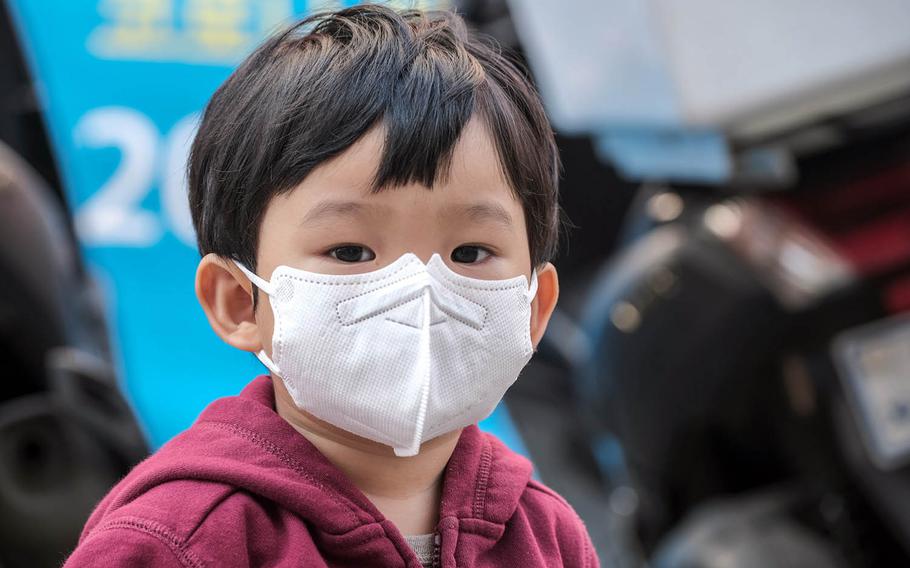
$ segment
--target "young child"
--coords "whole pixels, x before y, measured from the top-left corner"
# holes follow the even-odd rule
[[[66,566],[220,567],[225,566],[508,566],[598,566],[598,562],[583,523],[561,497],[531,478],[531,464],[475,425],[496,407],[539,343],[558,298],[557,274],[551,263],[559,228],[557,148],[539,99],[523,73],[490,45],[468,34],[460,17],[450,13],[397,12],[380,6],[362,6],[311,17],[260,45],[213,95],[192,148],[189,167],[190,203],[202,257],[196,277],[197,296],[215,332],[232,347],[256,353],[272,373],[253,380],[240,395],[214,401],[193,425],[133,470],[96,508]]]

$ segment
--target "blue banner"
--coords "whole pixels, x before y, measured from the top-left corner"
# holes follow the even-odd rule
[[[13,0],[9,1],[39,94],[85,257],[108,298],[108,319],[126,392],[155,448],[189,425],[205,405],[217,397],[236,393],[263,369],[253,355],[225,346],[210,328],[194,294],[194,271],[199,260],[186,197],[185,163],[201,109],[234,67],[269,33],[312,9],[337,8],[357,2],[309,2],[298,0]],[[493,425],[504,438],[521,445],[505,415]],[[446,2],[388,2],[393,6],[436,8]]]

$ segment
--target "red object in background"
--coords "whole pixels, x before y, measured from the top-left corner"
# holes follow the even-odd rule
[[[910,163],[903,162],[897,165],[878,170],[872,175],[855,178],[844,184],[831,187],[819,187],[776,198],[774,202],[797,216],[826,238],[831,247],[848,262],[861,278],[883,278],[885,282],[882,292],[883,306],[891,313],[910,311]]]
[[[910,275],[906,275],[890,283],[888,287],[884,290],[884,304],[888,312],[893,313],[905,312],[910,311]]]
[[[873,276],[888,272],[910,262],[910,202],[907,209],[875,220],[839,235],[833,235],[833,245],[854,267],[862,275]]]

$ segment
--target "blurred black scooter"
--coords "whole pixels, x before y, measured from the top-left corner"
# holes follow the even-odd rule
[[[584,353],[569,367],[583,421],[608,488],[609,523],[615,565],[667,567],[910,566],[910,316],[910,99],[889,101],[888,113],[879,108],[819,125],[836,133],[813,147],[806,147],[806,131],[783,132],[763,145],[788,148],[796,158],[799,182],[773,192],[748,183],[722,188],[643,186],[629,214],[623,247],[591,282],[579,325],[583,345],[561,349]],[[555,334],[548,341],[565,343],[567,334]]]

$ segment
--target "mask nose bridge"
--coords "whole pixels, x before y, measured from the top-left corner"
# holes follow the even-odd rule
[[[389,312],[420,297],[429,277],[424,271],[419,271],[380,285],[373,289],[340,301],[336,305],[336,312],[340,323],[346,326],[355,324]]]
[[[486,308],[471,301],[448,288],[444,281],[435,278],[425,269],[337,303],[336,310],[339,322],[346,327],[372,318],[388,314],[405,305],[418,300],[428,291],[431,299],[430,306],[435,308],[450,318],[476,329],[482,328],[486,315]],[[430,325],[442,323],[437,320]]]

